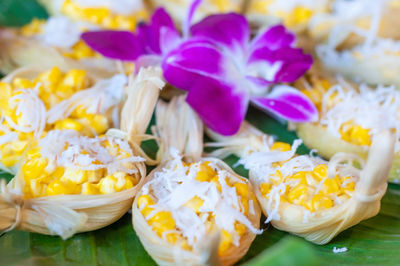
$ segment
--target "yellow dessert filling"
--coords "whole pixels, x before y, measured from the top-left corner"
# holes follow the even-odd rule
[[[281,171],[278,169],[269,177],[268,182],[262,182],[259,188],[261,193],[265,198],[269,198],[272,189],[277,186],[283,184],[287,185],[285,191],[280,197],[280,203],[285,202],[303,207],[311,212],[331,208],[337,204],[345,201],[353,195],[355,187],[355,183],[350,176],[346,176],[342,177],[336,174],[333,178],[328,176],[328,166],[325,164],[319,164],[314,167],[312,171],[298,171],[291,175],[287,176],[283,176]],[[271,147],[271,150],[288,151],[291,149],[290,144],[277,142]],[[279,163],[275,163],[275,166],[284,166],[285,162],[281,162]]]
[[[355,145],[363,145],[367,146],[371,145],[371,141],[370,130],[362,127],[356,124],[352,121],[348,121],[342,125],[339,131],[342,140],[346,141]],[[312,88],[306,89],[301,90],[316,106],[320,114],[322,114],[322,107],[324,94],[332,87],[331,83],[325,79],[318,80],[314,79],[312,82]],[[335,106],[338,102],[336,98],[337,94],[333,93],[325,107],[326,107],[325,113]]]
[[[91,136],[104,133],[110,127],[110,121],[105,115],[99,114],[87,113],[85,108],[78,106],[67,118],[57,121],[52,124],[46,123],[46,113],[36,116],[31,116],[40,111],[38,108],[43,106],[43,111],[46,112],[62,101],[70,98],[74,93],[89,88],[93,83],[84,70],[72,69],[65,73],[56,67],[53,68],[40,74],[32,79],[16,77],[10,83],[0,82],[0,110],[2,119],[0,122],[0,138],[6,139],[0,145],[0,152],[1,156],[0,161],[5,167],[12,167],[18,162],[26,148],[28,143],[34,136],[38,128],[34,128],[35,126],[40,127],[38,119],[43,120],[43,132],[49,131],[53,129],[72,129],[77,131],[84,135]],[[28,109],[32,108],[36,110]]]
[[[80,6],[76,1],[70,0],[65,0],[63,4],[61,9],[62,13],[68,16],[77,20],[82,20],[110,29],[114,29],[127,30],[134,31],[139,21],[147,19],[148,15],[145,9],[141,9],[133,14],[127,15],[116,14],[106,7],[84,7]]]
[[[74,154],[75,157],[84,156],[93,160],[94,170],[82,169],[78,166],[80,162],[76,162],[75,168],[69,165],[71,162],[65,163],[65,159],[61,160],[60,158],[68,158],[67,154],[69,145],[68,140],[64,143],[64,150],[59,152],[56,159],[52,158],[46,158],[42,152],[43,148],[40,144],[40,141],[27,150],[25,160],[21,167],[21,174],[23,178],[24,184],[23,190],[25,198],[32,198],[48,196],[77,194],[88,195],[107,194],[122,191],[134,187],[138,182],[140,177],[136,176],[136,171],[132,161],[127,160],[132,157],[131,151],[127,151],[122,148],[116,143],[105,136],[101,136],[91,142],[90,150],[81,149],[78,154]],[[112,156],[121,160],[126,160],[122,165],[129,170],[125,171],[110,171],[103,163],[95,148],[100,148],[102,153],[106,152],[108,156]],[[88,138],[80,137],[82,141],[87,141]]]
[[[161,238],[165,239],[172,244],[178,244],[184,249],[189,250],[193,249],[181,231],[177,227],[171,211],[161,210],[156,210],[157,198],[150,194],[143,194],[138,197],[137,202],[137,206],[143,216],[156,234]],[[249,205],[256,202],[255,196],[250,190],[248,183],[243,178],[243,183],[239,182],[235,182],[226,176],[226,183],[229,187],[234,189],[238,198],[241,213],[247,217],[249,214]],[[201,182],[205,182],[213,184],[217,190],[221,193],[221,185],[219,176],[217,171],[210,166],[210,162],[204,162],[200,164],[200,169],[197,173],[195,180]],[[209,232],[215,227],[215,216],[212,212],[206,213],[199,211],[205,201],[196,195],[184,204],[185,207],[190,209],[200,217],[207,216],[205,220],[206,231]],[[226,253],[234,244],[234,238],[233,233],[221,228],[221,240],[218,251],[220,256]],[[244,235],[248,230],[246,226],[240,222],[236,221],[234,225],[235,234],[240,237]],[[190,168],[194,164],[186,164]]]

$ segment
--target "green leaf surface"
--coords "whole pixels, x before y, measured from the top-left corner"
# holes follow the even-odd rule
[[[342,233],[327,245],[321,246],[311,244],[300,238],[293,236],[288,238],[288,234],[266,225],[264,233],[256,238],[247,254],[240,262],[255,266],[262,265],[312,265],[316,264],[331,265],[395,265],[400,263],[400,186],[391,184],[382,202],[380,214],[349,229]],[[91,232],[78,234],[65,241],[58,237],[42,235],[19,231],[14,231],[7,233],[0,237],[0,265],[149,265],[156,265],[145,251],[132,227],[130,214],[127,214],[117,222],[105,228]],[[0,0],[0,25],[21,25],[30,21],[34,16],[43,18],[47,16],[46,12],[33,0]],[[263,131],[276,136],[279,140],[291,143],[296,137],[296,133],[287,131],[285,126],[254,109],[250,109],[247,119]],[[151,140],[142,146],[155,157],[156,145]],[[348,247],[348,252],[336,254],[332,252],[334,247]],[[227,164],[233,165],[237,161],[236,157],[232,156],[226,159]],[[233,169],[246,177],[247,173],[241,166]],[[9,180],[11,176],[0,172],[0,176]],[[310,151],[302,145],[300,152],[305,153]]]

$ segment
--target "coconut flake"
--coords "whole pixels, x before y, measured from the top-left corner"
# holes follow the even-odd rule
[[[339,248],[335,247],[333,247],[333,251],[332,249],[333,253],[337,254],[335,253],[340,253],[347,252],[348,250],[348,248],[346,247]]]
[[[70,48],[79,41],[82,32],[77,24],[71,20],[66,17],[59,16],[55,17],[50,17],[46,22],[43,28],[43,33],[40,37],[46,44],[55,46],[57,47],[69,49]]]

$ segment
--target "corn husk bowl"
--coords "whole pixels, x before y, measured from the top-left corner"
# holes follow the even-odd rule
[[[29,66],[33,66],[43,68],[49,68],[56,66],[63,70],[67,70],[73,68],[84,69],[93,76],[100,78],[107,78],[118,73],[124,72],[124,68],[122,63],[118,61],[112,60],[102,57],[96,57],[77,60],[63,56],[63,50],[46,44],[40,40],[33,37],[28,37],[20,35],[17,29],[9,28],[0,28],[0,72],[7,74],[20,67]]]
[[[145,179],[143,186],[155,178],[155,174],[165,168],[173,158],[171,154],[171,149],[175,149],[182,157],[185,162],[204,162],[209,161],[213,163],[220,169],[226,170],[230,176],[233,176],[244,179],[232,171],[230,167],[220,160],[215,158],[201,158],[203,147],[203,124],[195,113],[185,102],[185,95],[182,96],[174,97],[168,104],[160,100],[156,109],[156,125],[153,129],[154,134],[158,137],[160,147],[157,154],[157,159],[162,162],[157,168],[155,168]],[[156,262],[161,265],[174,265],[178,264],[187,265],[197,265],[214,264],[219,263],[225,265],[229,265],[233,264],[245,255],[256,235],[248,230],[240,238],[240,244],[237,246],[232,245],[222,256],[218,256],[219,236],[220,234],[218,229],[208,233],[203,239],[198,240],[199,246],[195,247],[193,251],[184,250],[179,246],[175,246],[158,236],[149,225],[138,208],[137,200],[135,200],[132,206],[132,220],[133,226],[145,249]],[[259,228],[261,209],[254,201],[254,214],[249,214],[248,218],[255,228]],[[138,196],[142,195],[144,191],[139,191]]]
[[[126,213],[132,205],[133,199],[143,182],[146,175],[146,168],[143,161],[138,161],[133,166],[135,177],[139,182],[132,188],[119,192],[101,195],[67,195],[51,196],[28,199],[24,198],[23,189],[24,178],[21,170],[7,185],[3,179],[0,188],[0,230],[4,232],[16,229],[51,235],[58,235],[65,239],[76,233],[95,230],[113,223]],[[147,68],[140,71],[137,77],[128,84],[128,97],[122,111],[121,124],[121,130],[111,129],[106,134],[110,136],[125,139],[130,143],[134,155],[139,155],[145,153],[139,148],[140,140],[137,144],[133,140],[142,138],[149,122],[160,91],[164,83],[161,79],[161,70],[157,68]]]
[[[66,113],[73,107],[82,104],[86,104],[92,100],[96,101],[98,97],[105,97],[109,96],[104,94],[103,86],[107,86],[107,79],[101,79],[88,73],[88,87],[85,89],[77,92],[70,97],[72,98],[61,102],[53,109],[48,110],[47,115],[41,119],[46,119],[48,123],[53,123],[59,120],[66,118]],[[35,78],[41,73],[50,69],[42,66],[29,66],[16,69],[3,78],[1,81],[7,83],[12,83],[15,78],[25,78],[30,80]],[[113,106],[106,111],[107,112],[101,115],[105,115],[110,122],[114,120],[115,112],[122,108],[123,103],[122,102]],[[18,168],[18,164],[10,167],[7,167],[0,162],[0,169],[4,171],[16,175]],[[75,98],[76,102],[70,102]],[[62,107],[56,111],[57,107]],[[113,123],[113,126],[117,126]]]
[[[285,202],[281,202],[279,206],[279,211],[280,219],[271,221],[272,225],[278,229],[292,233],[303,237],[307,240],[319,244],[325,244],[342,231],[357,224],[361,221],[377,215],[380,209],[380,201],[386,191],[387,185],[387,177],[393,160],[395,136],[392,132],[387,131],[379,134],[373,143],[365,167],[361,170],[359,180],[356,184],[354,195],[344,203],[325,209],[315,211],[313,215],[309,215],[306,220],[304,217],[304,208]],[[250,170],[250,179],[256,189],[255,192],[265,216],[267,213],[268,199],[263,197],[256,183],[257,177],[254,172]]]
[[[247,252],[256,235],[248,230],[240,237],[240,241],[238,246],[233,245],[225,252],[223,256],[218,256],[217,252],[219,241],[218,237],[213,236],[213,232],[211,232],[201,240],[205,244],[191,252],[174,245],[159,237],[148,224],[138,208],[136,199],[132,205],[132,220],[134,229],[145,249],[159,265],[201,265],[218,263],[222,265],[232,265],[243,257]],[[259,228],[260,224],[261,210],[256,202],[254,205],[254,214],[249,214],[248,218],[255,228]],[[228,171],[230,175],[239,176],[231,170],[229,166],[219,159],[211,158],[202,158],[200,162],[210,161],[222,169]],[[144,184],[148,183],[154,178],[154,174],[162,170],[167,165],[163,164],[153,170],[145,179]],[[142,194],[139,192],[136,198]],[[251,190],[251,184],[249,184]]]

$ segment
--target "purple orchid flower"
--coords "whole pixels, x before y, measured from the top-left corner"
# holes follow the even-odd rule
[[[166,80],[175,87],[188,91],[187,101],[208,127],[221,134],[230,135],[237,132],[244,118],[250,101],[263,110],[290,121],[297,122],[307,122],[317,120],[318,113],[314,105],[304,94],[287,85],[277,85],[271,90],[271,85],[281,82],[293,82],[306,72],[312,64],[312,57],[303,53],[301,49],[294,48],[295,36],[280,25],[269,28],[250,40],[250,28],[245,16],[233,13],[212,15],[190,27],[192,17],[201,0],[195,0],[191,6],[182,27],[183,37],[179,34],[170,17],[162,8],[157,9],[151,19],[150,24],[140,24],[137,33],[104,31],[83,33],[82,39],[92,48],[105,56],[126,61],[135,61],[138,66],[161,65]]]

